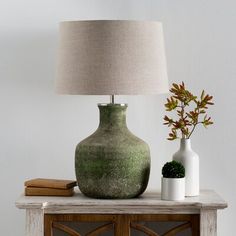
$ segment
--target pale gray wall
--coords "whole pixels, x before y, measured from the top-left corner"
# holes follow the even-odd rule
[[[98,114],[97,103],[109,101],[107,97],[90,96],[58,96],[54,94],[55,56],[58,37],[58,22],[64,20],[87,19],[118,19],[161,20],[164,25],[169,77],[170,82],[184,80],[193,91],[199,93],[202,88],[214,95],[216,106],[210,111],[215,121],[214,127],[210,127],[207,131],[202,128],[198,130],[192,140],[194,150],[200,155],[201,165],[200,171],[201,177],[201,188],[212,188],[219,192],[229,203],[229,209],[219,213],[219,236],[232,235],[236,216],[235,187],[236,183],[236,158],[234,154],[235,147],[236,93],[236,33],[235,28],[236,16],[235,12],[236,4],[234,0],[93,0],[4,0],[0,0],[0,184],[1,188],[0,201],[0,223],[1,235],[24,235],[24,213],[14,207],[14,201],[23,190],[23,183],[25,179],[37,177],[66,178],[74,178],[74,148],[77,143],[92,132],[98,126]],[[139,96],[117,98],[121,102],[128,102],[128,124],[131,130],[150,144],[152,157],[152,169],[149,189],[160,189],[160,171],[162,166],[178,148],[178,142],[169,142],[165,139],[169,130],[161,124],[164,113],[163,105],[166,95],[161,96],[145,97]]]

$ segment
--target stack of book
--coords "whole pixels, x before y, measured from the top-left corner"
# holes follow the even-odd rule
[[[36,178],[38,179],[32,179],[25,182],[25,195],[28,196],[72,196],[74,193],[74,188],[76,185],[76,181],[68,180],[48,179]]]

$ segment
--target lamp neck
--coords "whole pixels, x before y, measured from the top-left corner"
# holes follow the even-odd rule
[[[108,130],[117,129],[123,129],[123,128],[127,129],[126,120],[126,113],[127,105],[125,104],[115,104],[109,103],[111,104],[100,104],[98,105],[100,113],[100,119],[99,128]]]
[[[110,102],[111,104],[115,104],[115,95],[110,95]]]

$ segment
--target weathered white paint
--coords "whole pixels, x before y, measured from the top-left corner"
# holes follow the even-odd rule
[[[211,190],[202,190],[200,195],[196,197],[189,197],[182,201],[165,201],[161,200],[161,194],[156,192],[147,192],[138,198],[118,200],[108,200],[87,198],[78,191],[76,193],[73,197],[35,197],[21,196],[16,202],[16,206],[21,209],[26,209],[26,236],[43,236],[43,214],[49,214],[84,213],[91,214],[95,213],[100,214],[200,214],[201,236],[216,236],[216,219],[217,209],[222,209],[227,207],[227,203],[217,194]]]
[[[26,212],[26,236],[43,236],[44,234],[44,215],[43,210],[39,209],[27,209]]]
[[[217,194],[211,190],[202,190],[200,195],[196,197],[189,197],[184,200],[180,201],[165,201],[161,200],[161,194],[156,192],[147,192],[138,198],[130,199],[114,200],[94,199],[86,197],[78,191],[76,193],[73,197],[33,197],[21,196],[16,202],[16,206],[21,209],[42,209],[48,213],[69,213],[67,212],[80,213],[97,213],[103,211],[108,214],[111,209],[112,213],[116,214],[133,211],[131,213],[142,213],[148,211],[154,213],[163,213],[180,212],[187,213],[191,212],[195,213],[200,211],[200,209],[222,209],[227,207],[227,203]]]
[[[217,210],[209,209],[202,209],[200,212],[200,235],[203,236],[217,236]]]

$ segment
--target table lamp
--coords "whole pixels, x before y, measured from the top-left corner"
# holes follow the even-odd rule
[[[100,115],[100,123],[96,131],[77,145],[75,153],[75,171],[79,188],[84,195],[95,198],[135,198],[144,192],[148,184],[150,169],[150,154],[148,145],[129,131],[126,124],[126,114],[127,104],[117,104],[114,100],[114,95],[141,95],[156,94],[168,92],[168,84],[162,25],[160,22],[150,21],[102,20],[94,21],[69,21],[60,23],[60,32],[56,86],[57,92],[61,94],[106,95],[110,95],[110,104],[98,104]]]

